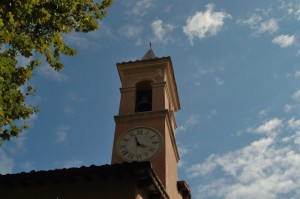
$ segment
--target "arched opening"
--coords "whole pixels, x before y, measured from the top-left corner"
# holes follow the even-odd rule
[[[151,111],[152,109],[152,92],[151,81],[146,81],[148,80],[144,81],[143,81],[136,84],[136,101],[135,112],[140,112]]]

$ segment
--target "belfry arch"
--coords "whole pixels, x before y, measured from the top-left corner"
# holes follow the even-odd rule
[[[152,81],[148,80],[143,80],[145,81],[141,81],[136,84],[136,87],[135,112],[141,112],[152,111],[152,87],[151,85]]]

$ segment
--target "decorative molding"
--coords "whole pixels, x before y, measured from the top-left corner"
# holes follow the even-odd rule
[[[157,69],[156,74],[155,72],[155,77],[154,77],[157,83],[158,82],[159,82],[163,80],[163,71],[161,69]]]
[[[136,89],[136,87],[124,87],[120,88],[120,90],[122,93],[125,92],[135,91]]]

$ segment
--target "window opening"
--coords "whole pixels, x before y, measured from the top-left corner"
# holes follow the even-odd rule
[[[139,112],[152,111],[152,92],[151,81],[143,81],[138,83],[137,82],[136,89],[136,105],[135,112]]]

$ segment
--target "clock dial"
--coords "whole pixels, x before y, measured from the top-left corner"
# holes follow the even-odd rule
[[[154,130],[150,128],[142,127],[138,127],[140,128],[135,128],[130,130],[126,132],[119,138],[117,146],[117,150],[120,157],[124,160],[129,162],[134,161],[143,161],[148,159],[154,156],[161,148],[162,143],[162,139],[159,133]]]

